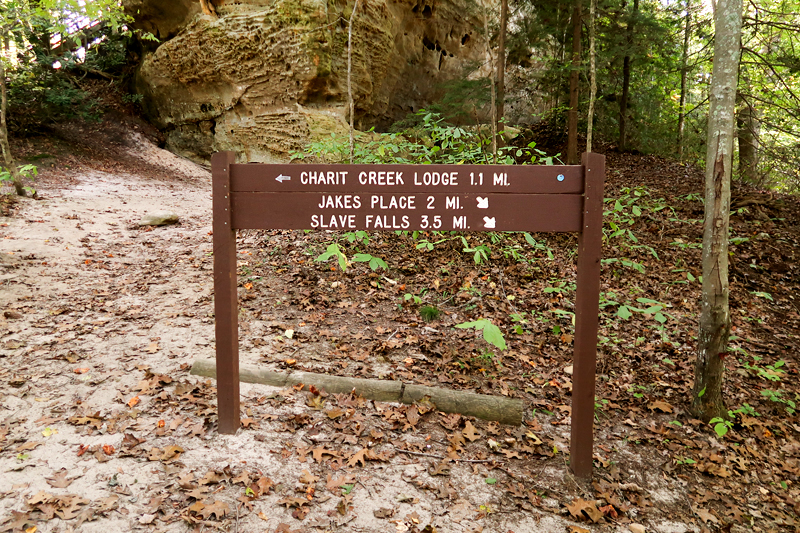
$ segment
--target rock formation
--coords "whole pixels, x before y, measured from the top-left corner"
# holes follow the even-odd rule
[[[162,41],[154,51],[145,55],[137,72],[136,86],[149,116],[166,134],[168,148],[196,160],[207,160],[214,151],[235,149],[243,160],[265,162],[285,161],[293,151],[301,150],[311,139],[337,130],[346,131],[347,67],[347,25],[354,3],[337,0],[215,0],[216,16],[202,14],[198,0],[124,0],[124,4],[136,21],[136,27],[153,33]],[[359,0],[353,27],[353,61],[352,76],[357,128],[384,127],[433,101],[441,90],[440,82],[464,75],[464,70],[484,59],[484,37],[480,34],[482,10],[473,0]]]

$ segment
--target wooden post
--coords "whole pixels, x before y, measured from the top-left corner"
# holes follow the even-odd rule
[[[215,323],[218,409],[218,429],[220,433],[234,434],[240,426],[240,402],[237,276],[236,245],[236,234],[232,224],[230,181],[230,165],[235,162],[235,152],[220,152],[212,155],[213,231]]]
[[[571,427],[570,466],[575,475],[582,478],[591,478],[593,462],[593,434],[597,337],[599,316],[600,268],[602,245],[604,169],[604,156],[593,153],[585,153],[582,158],[585,174],[584,204],[582,229],[579,236],[576,300],[576,322],[574,352]]]

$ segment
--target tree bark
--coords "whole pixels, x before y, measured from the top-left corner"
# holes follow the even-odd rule
[[[567,163],[571,165],[578,164],[579,162],[577,151],[578,112],[579,90],[580,59],[581,51],[581,0],[575,0],[573,8],[572,23],[573,36],[572,47],[572,66],[570,74],[570,104],[568,118],[568,134]]]
[[[677,154],[680,159],[683,156],[686,104],[687,81],[688,71],[688,56],[691,25],[691,20],[690,1],[686,0],[686,10],[684,32],[684,38],[682,54],[681,79],[680,92],[677,140]]]
[[[595,28],[595,16],[597,8],[597,0],[590,0],[589,43],[590,71],[590,90],[589,105],[587,115],[587,130],[586,153],[592,153],[593,129],[593,122],[594,110],[597,90],[596,75],[596,71]]]
[[[348,394],[353,392],[366,398],[378,401],[411,404],[428,398],[435,406],[437,410],[449,413],[456,413],[516,426],[522,423],[525,404],[521,400],[410,384],[392,380],[380,380],[334,376],[333,375],[294,371],[286,373],[274,372],[252,365],[241,365],[239,376],[241,382],[264,384],[279,387],[288,387],[301,384],[312,385],[331,394]],[[206,377],[216,378],[216,364],[213,360],[197,359],[192,366],[191,374]]]
[[[200,0],[201,9],[204,14],[216,17],[218,16],[214,5],[212,0]]]
[[[756,183],[758,180],[758,149],[759,143],[758,139],[759,123],[757,111],[751,103],[742,98],[740,107],[736,117],[737,121],[737,135],[739,159],[738,169],[740,178],[745,181],[751,183]]]
[[[731,324],[729,306],[728,265],[728,243],[730,196],[730,183],[732,162],[736,90],[741,48],[742,0],[717,0],[715,15],[715,35],[713,72],[709,97],[710,101],[706,163],[705,210],[702,262],[703,275],[700,319],[695,367],[695,379],[691,409],[694,415],[706,422],[715,417],[727,417],[722,392],[725,356]]]
[[[499,30],[498,41],[497,76],[497,129],[502,131],[503,127],[500,123],[504,117],[505,89],[506,48],[507,19],[508,17],[508,0],[501,0],[500,26]]]
[[[493,163],[496,163],[497,155],[497,107],[494,62],[493,54],[491,50],[491,44],[489,31],[488,12],[484,19],[488,60],[491,95],[491,147]]]
[[[18,196],[27,196],[27,192],[24,185],[22,177],[18,170],[17,165],[10,148],[7,125],[7,90],[5,66],[2,59],[0,57],[0,150],[2,157],[2,165],[7,169],[11,176],[12,183]]]
[[[347,68],[347,88],[348,92],[349,118],[349,163],[353,165],[354,155],[354,103],[352,91],[352,83],[351,79],[352,71],[352,28],[355,15],[359,0],[355,0],[352,13],[349,19],[348,28]]]
[[[626,130],[627,122],[627,114],[629,95],[631,67],[632,58],[631,53],[633,42],[635,21],[638,14],[639,0],[634,0],[632,15],[628,18],[626,45],[626,54],[623,60],[623,76],[622,93],[620,101],[619,132],[619,149],[623,152],[627,147],[627,134]]]

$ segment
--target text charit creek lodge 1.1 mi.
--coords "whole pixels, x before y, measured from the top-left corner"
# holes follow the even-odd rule
[[[311,229],[354,229],[358,228],[404,230],[412,228],[412,217],[416,217],[414,226],[422,229],[471,230],[464,215],[442,215],[415,213],[411,214],[382,214],[381,211],[434,211],[441,206],[437,206],[437,195],[333,194],[322,194],[317,207],[321,210],[360,210],[364,201],[373,213],[360,215],[354,214],[330,214],[320,213],[311,215],[310,225]],[[458,171],[444,172],[414,172],[412,178],[401,171],[362,171],[356,179],[359,186],[395,187],[405,185],[405,178],[411,178],[410,184],[417,187],[459,187],[459,177],[467,181],[466,176],[460,176]],[[304,185],[347,185],[348,171],[304,171],[300,173],[300,183]],[[469,197],[445,196],[443,208],[448,211],[457,211],[463,208],[461,202]],[[494,173],[492,184],[499,187],[508,187],[508,173]],[[468,183],[472,186],[482,186],[484,181],[484,173],[469,172]],[[489,198],[479,196],[474,199],[477,209],[489,209]],[[495,229],[496,218],[487,216],[483,218],[481,229]],[[362,224],[357,220],[363,215]],[[279,176],[285,180],[289,176]]]

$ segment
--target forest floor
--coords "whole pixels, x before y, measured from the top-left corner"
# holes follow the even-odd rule
[[[793,531],[800,522],[798,383],[800,210],[796,198],[737,188],[731,251],[731,303],[734,331],[726,361],[725,399],[735,418],[725,436],[687,414],[699,311],[702,171],[659,157],[607,153],[606,213],[595,435],[595,472],[590,484],[573,478],[568,469],[576,237],[549,235],[495,234],[436,235],[354,234],[290,231],[243,231],[238,240],[241,363],[420,384],[522,399],[526,406],[524,425],[516,428],[434,410],[429,403],[403,406],[313,390],[242,384],[243,427],[235,436],[217,433],[215,381],[189,374],[194,360],[214,357],[210,172],[155,147],[137,124],[66,125],[49,136],[20,141],[15,148],[23,159],[39,164],[38,199],[20,199],[0,223],[0,532],[212,531],[249,532],[614,532]],[[390,268],[373,272],[365,263],[354,263],[345,271],[315,259],[336,240],[350,257],[360,252],[383,258]],[[488,318],[504,332],[508,349],[500,351],[457,323]],[[137,225],[143,214],[177,212],[180,224],[154,228]]]

